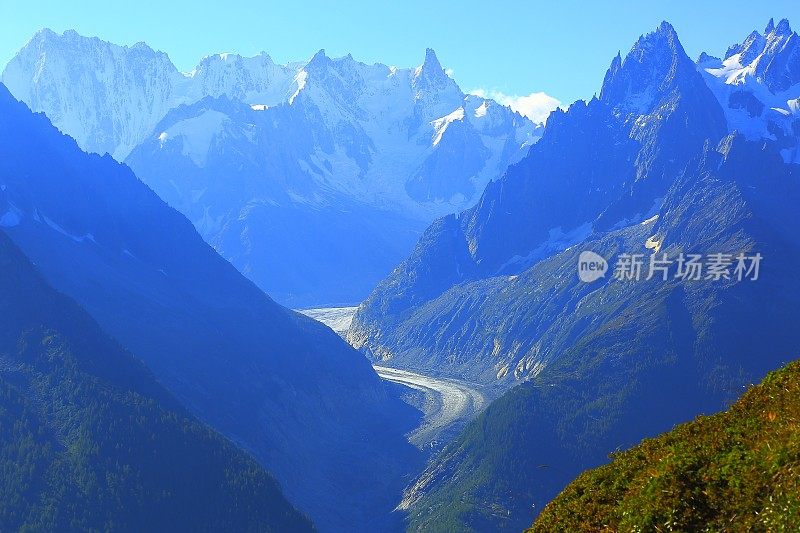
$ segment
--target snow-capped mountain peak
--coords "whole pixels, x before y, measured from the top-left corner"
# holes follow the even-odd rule
[[[265,52],[249,58],[233,53],[213,54],[205,57],[190,72],[180,73],[166,54],[141,43],[131,46],[120,46],[68,30],[61,35],[47,29],[38,32],[5,68],[2,80],[12,93],[37,111],[45,112],[57,127],[75,138],[84,150],[109,154],[123,161],[133,148],[151,136],[157,123],[172,109],[199,101],[207,96],[227,96],[261,109],[294,102],[301,93],[327,115],[347,115],[361,122],[373,122],[378,117],[409,113],[412,117],[408,123],[417,129],[449,114],[462,105],[464,94],[453,79],[449,77],[432,49],[427,49],[422,65],[414,69],[391,68],[384,65],[367,65],[354,60],[351,55],[334,59],[321,50],[306,62],[279,65]]]
[[[126,46],[112,44],[95,37],[85,37],[70,29],[60,35],[48,29],[38,31],[3,70],[2,81],[16,97],[26,102],[33,110],[45,112],[57,127],[77,140],[83,150],[109,154],[122,161],[133,148],[150,135],[155,125],[170,109],[197,101],[206,96],[227,96],[255,105],[274,105],[287,101],[297,90],[297,65],[276,65],[265,52],[252,58],[229,53],[208,55],[191,72],[181,74],[165,53],[154,50],[144,43]]]
[[[727,60],[735,55],[739,55],[741,63],[748,64],[755,60],[763,50],[767,40],[758,31],[753,31],[742,43],[731,46],[727,51],[724,59]],[[767,34],[774,32],[774,25],[771,30],[769,26],[767,28]]]
[[[763,35],[754,30],[742,43],[729,48],[721,65],[707,65],[706,68],[714,67],[719,72],[713,73],[718,77],[724,74],[726,83],[733,85],[747,84],[747,77],[758,78],[758,82],[763,83],[774,93],[782,92],[800,81],[800,54],[798,50],[798,35],[791,30],[788,20],[782,19],[776,27],[771,19]]]
[[[322,280],[319,264],[338,264],[322,253],[332,245],[341,251],[354,242],[377,242],[388,251],[385,257],[339,268],[355,275],[349,299],[359,298],[400,258],[421,228],[435,218],[470,206],[488,183],[522,158],[541,135],[542,126],[490,100],[464,94],[429,48],[421,67],[399,68],[359,62],[350,55],[333,59],[322,49],[305,62],[279,65],[264,53],[251,58],[231,53],[207,55],[191,72],[180,73],[166,55],[144,46],[123,47],[71,32],[61,35],[45,31],[20,51],[2,74],[11,91],[36,111],[44,111],[63,132],[72,135],[85,151],[107,152],[130,165],[144,182],[189,217],[203,236],[255,282],[283,301],[305,297],[319,301],[342,301],[343,294],[319,294],[318,287],[340,287],[343,283]],[[278,219],[293,231],[324,213],[330,229],[339,228],[320,249],[320,258],[314,260],[300,238],[288,238]],[[278,274],[274,257],[292,258],[293,272]],[[321,279],[288,281],[304,269]],[[365,217],[379,222],[364,225]],[[325,272],[334,279],[341,272]],[[358,262],[356,250],[348,255]]]
[[[703,54],[697,63],[697,67],[725,110],[730,130],[739,132],[751,139],[768,139],[777,143],[786,162],[800,163],[800,59],[800,38],[791,28],[788,19],[783,19],[776,25],[772,19],[767,25],[763,35],[754,30],[742,43],[730,47],[722,60]]]
[[[455,110],[451,103],[458,99],[463,99],[464,95],[454,80],[448,76],[438,59],[433,49],[427,48],[424,63],[413,71],[412,86],[417,104],[417,113],[425,123],[440,118]]]

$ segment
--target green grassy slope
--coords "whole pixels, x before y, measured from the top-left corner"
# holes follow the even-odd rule
[[[800,360],[767,376],[761,384],[750,389],[729,410],[716,415],[698,418],[656,438],[646,440],[629,450],[612,455],[613,461],[609,464],[583,473],[546,507],[529,532],[570,531],[800,531]]]

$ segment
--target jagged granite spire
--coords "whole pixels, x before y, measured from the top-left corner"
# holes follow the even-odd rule
[[[445,115],[453,111],[443,104],[461,91],[454,80],[447,75],[432,48],[427,48],[423,64],[415,69],[412,82],[413,89],[418,106],[418,113],[422,121],[426,122]]]
[[[424,71],[431,72],[437,72],[443,70],[442,66],[437,57],[435,51],[431,48],[426,48],[425,60],[422,67]]]
[[[775,28],[775,34],[782,36],[788,36],[793,33],[788,19],[784,18],[785,19],[781,19],[777,26]]]
[[[742,43],[730,47],[725,57],[726,60],[737,54],[740,55],[739,62],[742,67],[753,67],[751,71],[775,94],[786,90],[800,82],[800,49],[798,36],[793,31],[787,19],[781,19],[776,26],[771,18],[762,35],[756,31],[752,32]],[[746,75],[746,71],[742,71],[742,75]]]
[[[440,85],[446,82],[447,76],[435,52],[432,48],[427,48],[423,64],[416,69],[414,75],[415,81],[422,83],[424,79],[429,85]]]
[[[685,52],[673,27],[668,22],[662,22],[655,31],[640,37],[623,60],[619,54],[613,59],[604,81],[599,100],[625,111],[641,114],[649,113],[662,95],[681,84],[684,80],[696,75],[694,65]]]

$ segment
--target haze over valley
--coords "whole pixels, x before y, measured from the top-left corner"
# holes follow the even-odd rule
[[[505,78],[479,87],[459,83],[460,74],[432,48],[420,47],[416,65],[358,59],[389,52],[395,24],[384,16],[385,40],[341,56],[320,49],[308,57],[277,61],[269,54],[210,53],[184,73],[166,52],[108,29],[109,40],[72,29],[35,31],[2,69],[0,88],[0,464],[0,531],[222,531],[421,532],[718,530],[790,531],[800,527],[800,460],[795,416],[800,288],[800,39],[787,18],[753,20],[750,34],[698,28],[660,21],[618,51],[605,17],[581,46],[593,48],[570,75],[587,79],[597,47],[608,52],[596,94],[568,103],[555,92],[570,80],[536,67],[536,54],[571,54],[566,45],[530,49],[530,62],[505,69],[508,82],[539,77],[526,94],[504,90]],[[457,65],[479,61],[464,42],[461,53],[446,45]],[[511,37],[487,27],[486,47]],[[689,55],[703,35],[714,48]],[[332,14],[331,25],[359,28]],[[569,34],[567,20],[549,21]]]

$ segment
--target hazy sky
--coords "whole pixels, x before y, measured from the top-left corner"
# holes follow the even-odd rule
[[[588,98],[598,91],[605,71],[618,50],[627,51],[639,35],[652,30],[664,19],[674,24],[689,55],[694,58],[702,51],[721,55],[731,43],[743,40],[753,29],[763,30],[769,18],[788,18],[800,28],[800,4],[797,0],[759,1],[596,1],[445,1],[420,0],[355,2],[227,0],[213,3],[184,0],[117,2],[94,0],[55,1],[45,0],[17,1],[0,0],[0,65],[4,65],[35,31],[45,26],[62,33],[66,28],[121,44],[143,41],[167,53],[181,70],[190,70],[202,56],[225,51],[251,55],[265,50],[278,62],[306,59],[322,47],[333,57],[352,53],[357,60],[412,67],[423,62],[425,48],[431,46],[465,91],[482,89],[488,93],[521,96],[543,91],[567,104],[578,98]]]

